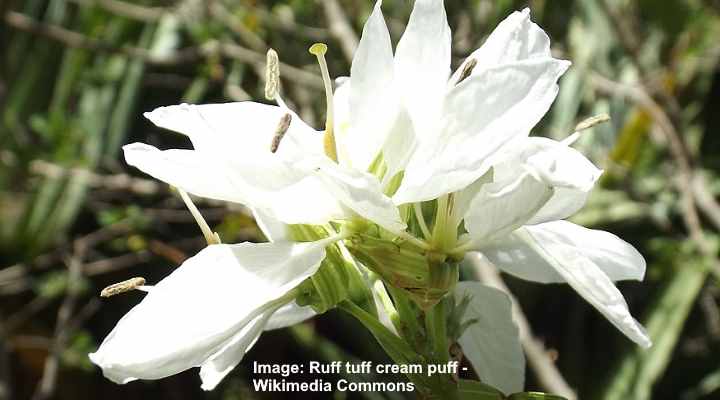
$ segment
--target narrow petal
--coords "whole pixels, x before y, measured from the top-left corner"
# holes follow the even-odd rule
[[[184,104],[161,107],[143,115],[160,127],[188,135],[196,150],[212,152],[215,156],[222,155],[232,158],[269,154],[272,140],[280,120],[286,112],[292,114],[292,120],[278,150],[279,155],[296,158],[304,154],[322,155],[322,136],[302,121],[297,114],[281,107],[246,101],[229,103],[196,105]]]
[[[289,241],[287,226],[287,224],[281,222],[260,209],[255,208],[251,208],[251,211],[258,226],[269,242],[285,241]]]
[[[390,198],[384,195],[377,178],[370,174],[347,168],[334,164],[328,163],[321,167],[321,172],[317,175],[322,177],[328,191],[346,207],[359,215],[371,221],[392,232],[405,231],[406,225],[401,218],[397,207]]]
[[[392,47],[388,30],[381,9],[382,1],[378,0],[371,15],[365,24],[360,42],[352,63],[349,85],[349,128],[345,135],[338,135],[338,146],[347,148],[347,154],[350,158],[348,165],[364,172],[378,155],[396,116],[398,107],[393,88],[394,71]]]
[[[443,115],[439,134],[429,140],[421,140],[406,169],[402,186],[393,198],[398,204],[430,200],[444,194],[461,190],[482,176],[492,165],[505,146],[516,139],[527,136],[532,128],[544,115],[556,97],[558,90],[557,81],[570,64],[564,61],[546,58],[530,60],[489,69],[483,73],[467,79],[450,91],[443,106]]]
[[[296,302],[292,302],[285,305],[272,314],[263,330],[271,330],[280,329],[300,323],[317,315],[311,306],[299,306]]]
[[[529,252],[535,253],[530,257],[543,259],[558,275],[599,311],[614,325],[630,339],[643,347],[649,347],[651,342],[644,329],[630,314],[627,303],[608,275],[603,270],[603,266],[612,271],[621,266],[606,252],[597,250],[604,248],[633,259],[636,254],[628,254],[630,246],[608,234],[584,232],[586,239],[606,240],[598,245],[593,242],[582,242],[582,245],[593,250],[583,251],[581,247],[564,241],[565,237],[543,227],[553,224],[556,229],[558,222],[526,227],[515,232],[516,237],[525,243],[526,248],[512,249],[504,254],[518,262],[527,263],[531,260],[519,260]],[[564,233],[577,233],[583,231],[565,223],[559,230]],[[509,272],[514,273],[508,262],[498,262],[497,266]],[[484,252],[493,263],[498,261],[496,256],[490,252]]]
[[[249,158],[240,157],[233,160],[217,157],[207,152],[187,150],[170,150],[162,151],[154,147],[139,143],[134,143],[123,147],[127,163],[158,179],[198,196],[243,204],[263,211],[276,219],[288,224],[297,223],[323,224],[332,219],[345,217],[345,212],[334,197],[315,174],[314,161],[307,159],[303,162],[287,162],[273,156]]]
[[[404,34],[398,43],[395,60],[395,68],[398,87],[420,137],[428,135],[435,129],[450,72],[451,50],[451,32],[442,0],[416,0]]]
[[[158,283],[143,300],[121,319],[96,352],[90,355],[91,360],[103,369],[104,375],[116,383],[125,383],[137,379],[159,379],[205,363],[215,354],[243,334],[243,329],[260,315],[283,305],[273,303],[314,273],[324,258],[326,241],[309,243],[289,243],[285,242],[257,244],[245,243],[234,245],[212,245],[186,261],[170,275]]]
[[[643,280],[646,268],[645,260],[635,248],[618,237],[608,232],[590,229],[565,221],[557,221],[524,227],[519,231],[530,231],[560,246],[567,246],[588,259],[613,281],[630,280]],[[522,234],[515,233],[486,246],[481,251],[494,264],[506,272],[524,279],[544,283],[554,283],[566,281],[543,255],[527,243]]]
[[[494,170],[498,179],[508,179],[519,174],[517,164],[524,164],[530,167],[532,171],[544,181],[556,189],[554,195],[547,203],[527,224],[535,224],[568,218],[583,207],[595,183],[603,172],[578,151],[560,142],[542,137],[531,137],[522,139],[510,145],[508,151],[502,156],[503,160],[494,166]]]
[[[550,39],[544,31],[530,19],[530,10],[527,8],[522,11],[517,11],[511,14],[496,27],[481,47],[472,53],[462,65],[458,68],[450,82],[452,84],[457,82],[467,63],[473,60],[477,63],[471,75],[477,75],[488,69],[496,66],[534,58],[544,58],[551,57],[550,48]]]
[[[465,216],[465,226],[473,240],[480,243],[504,236],[522,226],[542,208],[552,196],[553,188],[527,172],[514,180],[509,182],[505,181],[489,183],[482,187],[472,202]]]
[[[470,362],[482,381],[499,389],[506,394],[516,393],[523,390],[525,377],[525,360],[519,337],[519,331],[512,319],[511,301],[506,294],[496,289],[488,287],[476,282],[459,282],[454,293],[457,302],[461,301],[465,296],[470,296],[471,301],[462,320],[464,322],[474,319],[478,320],[468,327],[459,340],[464,354]]]
[[[211,391],[240,363],[246,353],[252,348],[259,338],[272,313],[273,312],[267,312],[254,319],[246,325],[230,340],[219,350],[203,363],[200,369],[200,375],[202,383],[201,388],[206,391]]]

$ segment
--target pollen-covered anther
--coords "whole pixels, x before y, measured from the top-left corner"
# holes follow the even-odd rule
[[[287,113],[286,112],[280,120],[276,129],[272,140],[270,149],[273,154],[278,150],[280,143],[288,130],[291,122],[292,118],[291,114]]]
[[[457,84],[459,84],[470,76],[477,65],[478,63],[477,59],[471,58],[464,65],[460,75],[458,79]]]
[[[266,58],[266,73],[265,96],[267,100],[275,100],[278,94],[280,81],[279,62],[279,58],[277,52],[273,49],[269,49]]]
[[[116,283],[108,286],[101,291],[100,296],[103,297],[109,297],[134,290],[139,289],[145,285],[146,281],[143,277],[135,277],[118,283]]]
[[[573,133],[562,141],[563,144],[569,146],[576,142],[580,135],[582,131],[589,129],[599,124],[604,123],[610,121],[610,117],[607,113],[603,113],[595,116],[590,117],[584,120],[577,124]]]

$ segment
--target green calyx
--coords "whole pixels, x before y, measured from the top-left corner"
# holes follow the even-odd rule
[[[458,263],[447,259],[444,254],[419,248],[415,244],[399,239],[391,240],[366,233],[355,233],[346,243],[348,248],[353,255],[368,268],[379,275],[385,282],[396,288],[402,289],[414,301],[423,309],[429,309],[453,289],[459,278]]]
[[[318,313],[323,313],[335,307],[343,301],[350,300],[371,314],[376,315],[373,297],[369,287],[356,267],[343,256],[337,245],[331,245],[326,248],[326,256],[317,272],[300,285],[297,290],[298,294],[296,301],[300,306],[311,306]],[[317,241],[328,236],[327,232],[323,227],[304,225],[290,225],[289,229],[291,238],[296,241]]]

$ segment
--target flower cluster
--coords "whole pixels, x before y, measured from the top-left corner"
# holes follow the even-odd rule
[[[327,89],[328,117],[324,131],[316,131],[285,105],[277,86],[277,72],[270,74],[268,96],[276,100],[278,106],[251,102],[161,107],[145,115],[158,126],[188,135],[194,150],[161,150],[139,142],[123,147],[127,163],[192,195],[244,204],[251,208],[270,243],[211,244],[147,291],[148,295],[120,321],[91,358],[111,380],[122,384],[136,379],[158,379],[198,366],[206,391],[215,387],[239,362],[264,330],[291,325],[335,306],[351,303],[390,327],[395,305],[405,297],[419,312],[427,312],[450,296],[463,305],[465,323],[456,338],[482,379],[508,393],[522,390],[524,361],[510,317],[509,300],[502,294],[472,281],[458,284],[458,265],[466,257],[480,253],[504,272],[535,282],[567,282],[630,339],[643,346],[651,345],[646,333],[634,319],[613,281],[644,278],[645,260],[632,246],[610,233],[585,228],[564,220],[581,208],[602,171],[571,146],[574,136],[561,142],[528,134],[549,108],[558,93],[557,81],[571,63],[552,57],[548,35],[529,19],[529,10],[513,13],[451,74],[451,35],[442,0],[417,0],[404,33],[394,52],[378,0],[363,30],[350,73],[333,92],[321,44],[310,49],[319,58]]]

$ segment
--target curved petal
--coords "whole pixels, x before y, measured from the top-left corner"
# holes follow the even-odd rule
[[[317,315],[311,306],[299,306],[296,302],[292,302],[285,305],[273,313],[264,329],[266,331],[271,330],[280,329],[300,323]]]
[[[230,340],[204,363],[202,365],[200,369],[200,375],[202,383],[201,388],[206,391],[213,390],[242,360],[247,352],[252,348],[259,338],[272,313],[268,311],[254,319],[245,326]]]
[[[420,137],[427,136],[435,129],[450,72],[451,52],[451,32],[442,0],[416,0],[406,29],[398,44],[395,59],[396,83]]]
[[[553,189],[527,172],[511,182],[495,182],[483,185],[471,203],[465,216],[465,226],[474,242],[480,243],[504,236],[522,226],[544,206],[553,194]]]
[[[462,324],[475,318],[476,322],[469,325],[459,339],[464,354],[468,359],[482,381],[496,387],[506,394],[516,393],[523,390],[525,377],[525,359],[519,337],[519,331],[512,319],[511,301],[506,294],[496,289],[488,287],[476,282],[459,282],[454,292],[457,302],[461,302],[464,297],[470,296],[470,303],[462,319]]]
[[[545,238],[547,242],[551,241],[559,245],[571,247],[576,252],[589,259],[613,281],[630,280],[644,280],[646,265],[644,258],[634,247],[611,233],[599,230],[593,230],[565,221],[555,221],[526,227],[520,229],[530,231]],[[565,280],[544,257],[527,243],[521,235],[514,233],[481,248],[482,253],[494,264],[506,272],[526,280],[547,283],[565,282]]]
[[[496,66],[534,58],[544,58],[551,57],[550,46],[550,39],[544,31],[530,19],[530,10],[526,8],[522,11],[517,11],[511,14],[496,27],[481,47],[473,52],[455,72],[450,82],[453,84],[457,82],[470,59],[477,63],[470,76],[477,75],[488,69]]]
[[[503,161],[494,166],[494,171],[498,179],[508,179],[519,174],[517,165],[525,164],[539,177],[556,189],[553,196],[547,203],[527,224],[535,224],[568,218],[583,207],[595,183],[603,172],[590,162],[583,154],[561,142],[542,137],[531,137],[522,139],[511,145],[509,151],[503,155]]]
[[[328,163],[320,167],[321,172],[317,175],[322,177],[328,191],[346,207],[354,212],[392,232],[405,231],[406,225],[400,217],[399,210],[390,198],[384,195],[376,177],[370,174],[343,167],[333,163]]]
[[[239,158],[232,160],[216,157],[206,152],[187,150],[170,150],[162,151],[154,147],[139,143],[134,143],[123,147],[127,163],[158,179],[198,196],[239,203],[262,210],[276,219],[288,224],[299,223],[322,224],[332,219],[345,217],[346,213],[338,202],[315,174],[314,161],[307,158],[304,162],[289,163],[272,156],[258,156],[253,159]]]
[[[389,34],[381,9],[382,1],[378,0],[371,15],[365,24],[360,42],[352,63],[349,85],[349,128],[344,135],[338,135],[338,146],[346,148],[351,167],[364,172],[378,155],[397,113],[397,101],[392,90],[394,71],[392,47]]]
[[[442,125],[439,130],[439,134],[429,140],[421,140],[419,146],[408,163],[402,185],[394,197],[397,204],[430,200],[445,194],[463,189],[488,171],[503,148],[514,140],[526,136],[549,108],[558,93],[557,80],[569,66],[569,62],[547,58],[534,59],[489,69],[480,74],[465,80],[449,92],[443,107]]]
[[[290,243],[286,242],[255,244],[245,243],[234,245],[211,245],[186,261],[172,273],[157,284],[143,300],[123,317],[90,359],[103,369],[105,376],[117,383],[125,383],[137,379],[159,379],[205,363],[215,354],[243,334],[243,329],[265,312],[276,309],[288,300],[279,300],[318,269],[325,255],[326,240],[309,243]]]
[[[628,306],[620,292],[614,285],[609,274],[621,274],[621,278],[633,273],[637,276],[639,271],[645,271],[645,262],[631,246],[610,234],[604,232],[587,230],[567,222],[557,221],[549,223],[526,227],[516,231],[513,238],[520,246],[507,248],[501,253],[486,248],[483,253],[498,267],[512,274],[529,272],[538,277],[540,281],[558,280],[566,282],[630,339],[644,347],[649,347],[651,343],[644,329],[630,314]],[[596,241],[576,243],[565,241],[569,238],[578,239],[592,239]],[[556,276],[542,274],[550,269],[554,270]],[[641,265],[633,265],[629,263],[642,261]],[[538,264],[529,264],[538,260],[543,260]]]
[[[257,208],[250,208],[256,223],[266,238],[270,242],[285,241],[289,241],[287,226],[287,224],[283,223]]]
[[[189,136],[196,150],[210,152],[215,156],[223,155],[232,159],[271,154],[270,149],[274,134],[283,115],[288,113],[292,115],[291,123],[277,151],[278,156],[295,159],[305,154],[323,155],[322,136],[306,124],[292,111],[276,106],[247,101],[242,102],[196,105],[184,104],[161,107],[143,115],[160,127],[185,134]]]

